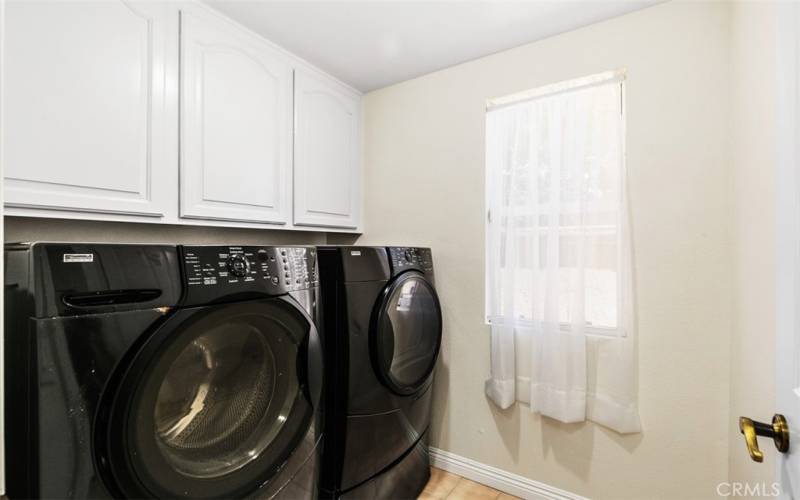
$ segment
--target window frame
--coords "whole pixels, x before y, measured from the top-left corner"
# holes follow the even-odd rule
[[[534,88],[529,90],[497,98],[487,99],[486,104],[485,119],[492,110],[558,94],[565,93],[600,85],[616,82],[620,87],[621,143],[620,181],[622,185],[620,191],[619,207],[616,228],[616,244],[617,278],[616,309],[617,327],[612,327],[588,324],[584,326],[584,334],[591,337],[608,338],[625,338],[629,335],[623,320],[623,292],[624,288],[622,280],[623,258],[623,237],[622,230],[625,214],[624,206],[627,172],[626,158],[627,144],[626,74],[625,70],[614,70]],[[485,251],[484,274],[484,321],[487,326],[492,326],[490,299],[491,295],[490,242],[491,231],[490,226],[494,223],[492,211],[493,206],[490,185],[502,176],[494,174],[495,179],[489,179],[493,175],[488,164],[484,159],[485,176],[484,191],[485,215],[484,237]],[[536,325],[534,321],[520,318],[513,321],[515,325],[532,328]],[[567,333],[571,331],[572,325],[566,322],[560,322],[560,331]],[[485,121],[485,140],[487,136],[487,121]]]

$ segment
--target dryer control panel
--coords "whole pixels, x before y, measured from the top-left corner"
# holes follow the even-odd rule
[[[214,302],[228,296],[254,295],[279,295],[318,286],[318,280],[316,251],[314,247],[206,246],[181,246],[180,251],[185,287],[184,304],[197,304]]]
[[[391,264],[392,275],[396,275],[404,271],[413,269],[422,271],[427,274],[433,274],[433,262],[431,248],[415,247],[387,247],[387,250]]]

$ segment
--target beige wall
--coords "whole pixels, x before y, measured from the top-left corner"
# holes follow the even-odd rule
[[[728,478],[731,285],[731,174],[727,149],[729,134],[729,91],[730,5],[716,2],[684,3],[668,3],[451,68],[370,93],[365,97],[365,211],[367,231],[358,243],[430,245],[434,251],[437,279],[445,314],[445,340],[437,377],[432,443],[439,448],[592,498],[712,498],[717,484]],[[627,150],[635,238],[639,335],[640,407],[644,433],[623,437],[596,425],[565,425],[531,414],[524,405],[500,412],[483,395],[483,383],[489,371],[489,336],[484,322],[484,111],[485,99],[615,68],[627,68]]]
[[[775,214],[776,183],[774,156],[777,135],[776,112],[776,6],[769,3],[735,2],[732,7],[731,28],[732,91],[733,113],[732,120],[733,212],[733,293],[731,358],[730,481],[771,484],[775,475],[776,451],[768,440],[762,439],[761,447],[765,454],[765,463],[757,464],[749,458],[737,424],[738,415],[768,422],[776,409],[775,378],[776,279]]]

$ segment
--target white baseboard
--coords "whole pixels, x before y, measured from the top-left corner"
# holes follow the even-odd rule
[[[442,450],[431,447],[429,450],[432,466],[447,471],[515,496],[530,500],[587,500],[585,497],[533,480]]]

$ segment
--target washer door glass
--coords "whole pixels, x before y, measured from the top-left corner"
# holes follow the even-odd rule
[[[236,498],[246,496],[259,488],[278,472],[301,440],[307,437],[318,401],[314,401],[308,386],[308,347],[311,324],[297,306],[278,299],[273,299],[181,310],[165,322],[144,344],[126,372],[116,396],[109,423],[110,462],[124,496],[167,498]]]
[[[176,470],[186,475],[201,478],[228,474],[260,456],[280,431],[291,409],[298,387],[291,365],[283,368],[290,373],[279,372],[275,353],[268,340],[268,332],[262,332],[250,318],[240,317],[206,331],[187,344],[172,363],[161,383],[153,410],[157,442],[163,455]]]
[[[402,275],[390,285],[378,310],[374,339],[374,358],[376,370],[390,388],[401,394],[410,394],[423,385],[434,368],[440,347],[442,326],[440,305],[435,291],[430,283],[420,273],[410,272]]]

